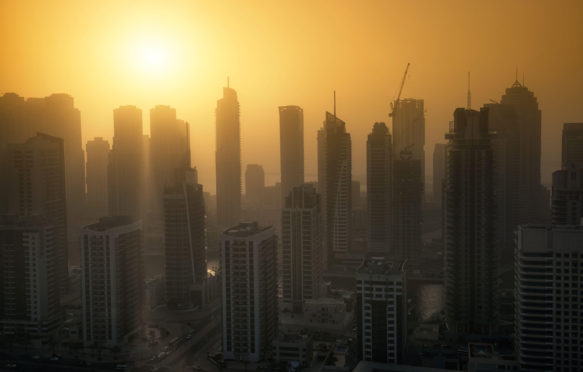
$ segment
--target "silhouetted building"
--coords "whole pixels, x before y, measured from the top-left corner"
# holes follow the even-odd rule
[[[381,257],[373,257],[365,259],[356,276],[357,299],[356,304],[358,355],[359,360],[389,363],[402,363],[407,336],[407,302],[405,274],[403,261],[391,261]]]
[[[264,171],[262,166],[257,164],[248,164],[246,169],[245,176],[245,193],[246,198],[247,206],[253,208],[260,208],[264,197],[265,181],[265,176]]]
[[[351,214],[352,210],[351,193],[352,168],[351,155],[351,139],[350,134],[346,132],[346,124],[333,114],[326,112],[326,119],[318,133],[318,192],[322,198],[322,205],[324,229],[324,237],[325,267],[329,267],[337,254],[347,253],[350,247],[351,239]]]
[[[277,337],[278,320],[277,295],[277,240],[273,227],[259,227],[257,223],[242,223],[227,230],[222,234],[221,251],[222,300],[222,347],[224,359],[256,362],[267,358],[267,354],[271,349],[273,340]]]
[[[445,277],[446,291],[446,316],[451,330],[458,334],[471,333],[488,334],[492,330],[494,318],[494,296],[496,289],[495,272],[495,241],[494,158],[490,133],[488,129],[488,110],[483,108],[480,112],[458,108],[454,113],[454,125],[446,136],[449,140],[446,157],[447,161],[443,206],[444,210]]]
[[[574,163],[583,168],[583,123],[565,123],[563,127],[562,142],[562,166],[565,167],[570,163]]]
[[[367,145],[367,207],[368,229],[368,251],[375,254],[379,253],[385,255],[389,254],[391,245],[392,203],[392,142],[390,133],[384,123],[375,123],[371,132],[368,136]]]
[[[393,241],[391,250],[391,254],[393,258],[408,259],[412,258],[420,253],[422,246],[422,214],[423,192],[423,184],[421,168],[422,168],[421,161],[413,158],[411,151],[403,150],[398,159],[393,159],[393,199],[392,208],[393,212],[392,221],[392,229]]]
[[[280,151],[281,173],[282,195],[282,200],[288,196],[293,186],[301,186],[304,182],[304,160],[303,109],[297,106],[279,106],[280,132]]]
[[[196,170],[190,169],[182,171],[176,171],[177,176],[173,187],[166,187],[164,195],[164,220],[166,291],[169,308],[190,308],[190,307],[204,304],[204,285],[207,275],[205,228],[205,211],[202,185],[198,184]]]
[[[89,140],[86,145],[87,160],[86,169],[86,180],[87,186],[86,205],[87,209],[86,213],[86,217],[93,220],[108,214],[108,167],[110,147],[108,142],[101,137],[97,137],[92,140]]]
[[[161,231],[163,227],[163,198],[165,186],[173,186],[176,170],[190,167],[189,127],[187,123],[176,118],[176,110],[168,106],[159,105],[150,110],[150,163],[151,167],[150,171],[151,187],[151,219],[153,231]]]
[[[54,236],[56,249],[55,254],[58,286],[63,290],[68,290],[68,266],[67,213],[66,201],[64,148],[62,139],[39,133],[22,144],[12,144],[8,146],[9,159],[7,172],[2,178],[6,177],[9,187],[6,194],[9,202],[9,212],[21,216],[40,215],[46,218],[55,228]]]
[[[216,114],[216,174],[217,216],[219,229],[223,229],[238,224],[241,214],[241,164],[239,106],[236,90],[226,86],[223,90],[223,98],[217,101]]]
[[[108,179],[109,215],[126,215],[140,220],[142,211],[141,205],[143,188],[142,181],[142,163],[143,153],[142,114],[141,110],[134,106],[122,106],[114,110],[114,131],[113,144],[109,161]]]
[[[8,143],[20,143],[40,132],[63,139],[67,207],[68,235],[69,244],[77,245],[79,229],[84,212],[85,200],[85,163],[82,142],[80,112],[74,105],[73,97],[66,94],[55,94],[42,98],[31,98],[25,99],[13,93],[6,93],[0,99],[0,158]],[[2,200],[5,195],[0,195],[0,211],[2,208]],[[0,179],[0,192],[2,188]]]
[[[581,323],[580,305],[582,301],[583,276],[580,271],[583,266],[583,226],[524,225],[519,227],[515,263],[515,346],[521,371],[549,371],[582,370],[583,352],[580,346],[583,341],[583,335],[580,331]]]
[[[41,216],[29,216],[21,218],[15,216],[0,216],[0,333],[7,335],[25,335],[31,338],[48,335],[58,327],[62,319],[60,305],[57,272],[58,266],[58,251],[55,237],[57,229],[48,223],[47,219]]]
[[[412,152],[411,159],[419,161],[421,165],[420,172],[420,178],[423,184],[425,179],[425,120],[424,101],[421,99],[401,99],[394,109],[392,118],[393,122],[392,128],[393,136],[393,158],[398,159],[402,151],[405,150]]]
[[[298,312],[303,311],[304,300],[319,298],[322,285],[322,231],[320,196],[316,192],[312,184],[305,184],[301,186],[294,186],[286,199],[284,208],[282,212],[282,253],[283,299],[284,303],[290,304],[293,311]]]
[[[140,222],[132,222],[131,217],[104,217],[97,223],[83,227],[82,234],[81,266],[83,341],[85,347],[112,347],[127,343],[129,336],[137,332],[142,324],[144,285],[141,254],[142,242]]]
[[[443,186],[443,182],[445,177],[446,159],[445,157],[447,144],[436,143],[434,147],[433,158],[433,200],[441,204],[442,198]]]
[[[573,163],[566,163],[566,168],[554,172],[552,178],[553,182],[552,187],[552,225],[577,225],[583,216],[583,163],[579,163],[579,167]]]

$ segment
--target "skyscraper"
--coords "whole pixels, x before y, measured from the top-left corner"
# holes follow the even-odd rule
[[[562,166],[565,167],[569,163],[575,163],[583,167],[583,123],[565,123],[563,127],[562,140]]]
[[[388,260],[382,257],[366,258],[356,274],[356,307],[358,348],[358,356],[360,360],[394,364],[401,363],[404,353],[407,336],[407,301],[404,262]]]
[[[176,110],[168,106],[159,105],[150,110],[150,159],[151,169],[150,173],[151,181],[151,193],[150,205],[153,221],[151,228],[161,231],[163,223],[163,198],[165,186],[173,186],[176,170],[188,168],[191,164],[190,159],[189,132],[188,123],[176,119]]]
[[[74,105],[73,97],[66,94],[55,94],[42,98],[31,98],[25,99],[13,93],[8,93],[0,97],[0,131],[2,135],[0,141],[0,158],[4,146],[9,143],[20,143],[40,132],[63,139],[65,170],[67,209],[69,243],[76,245],[85,203],[85,164],[82,144],[80,112]],[[0,196],[0,209],[2,206],[2,196]]]
[[[394,109],[392,118],[393,118],[392,130],[393,134],[393,156],[395,159],[399,158],[401,151],[406,150],[412,152],[412,160],[419,160],[421,165],[420,171],[421,173],[420,178],[423,184],[425,180],[425,121],[424,100],[420,99],[401,99]]]
[[[299,312],[303,311],[304,300],[320,298],[320,288],[322,284],[322,230],[320,197],[311,183],[300,186],[294,186],[286,199],[282,215],[282,240],[283,302],[289,304],[294,312]]]
[[[577,166],[572,162],[568,162],[565,169],[560,170],[553,172],[552,179],[552,225],[578,225],[583,215],[583,162]]]
[[[443,181],[445,176],[445,171],[446,161],[445,157],[447,144],[436,143],[434,147],[433,158],[433,200],[441,204],[442,198],[443,185]]]
[[[216,179],[217,201],[217,216],[219,229],[222,229],[236,225],[239,221],[241,213],[241,163],[239,105],[236,91],[228,86],[223,89],[223,98],[218,100],[216,110]]]
[[[131,217],[109,217],[101,218],[98,223],[83,227],[82,234],[81,267],[83,339],[85,347],[105,347],[110,348],[127,342],[130,335],[138,331],[142,324],[143,287],[144,283],[141,252],[142,248],[141,226],[139,222],[132,222]]]
[[[85,215],[92,220],[108,215],[108,161],[110,149],[109,143],[101,137],[97,137],[87,142],[86,147],[87,158],[86,173],[87,190],[86,201],[87,210]]]
[[[371,132],[368,136],[367,145],[367,195],[368,239],[368,251],[376,253],[388,254],[391,246],[392,198],[392,142],[390,133],[384,123],[375,123]]]
[[[331,266],[336,255],[348,252],[351,241],[351,214],[352,210],[351,193],[352,164],[351,159],[351,139],[350,134],[346,132],[346,124],[333,114],[326,112],[326,117],[322,127],[318,132],[318,192],[322,198],[322,205],[324,228],[324,256],[325,267]]]
[[[494,175],[493,152],[490,133],[488,129],[488,110],[483,108],[480,112],[458,108],[454,113],[454,125],[446,136],[449,140],[446,157],[447,161],[444,196],[444,237],[445,251],[446,317],[451,328],[456,334],[473,333],[487,334],[491,331],[494,318],[495,271],[495,226]]]
[[[304,181],[304,157],[303,114],[303,109],[298,106],[279,106],[280,130],[280,153],[281,171],[282,199],[286,199],[293,187],[302,185]]]
[[[580,346],[583,341],[583,335],[580,330],[583,277],[580,270],[583,266],[583,226],[521,225],[518,230],[514,276],[515,280],[515,347],[521,371],[548,371],[581,370],[583,366],[583,351]]]
[[[392,242],[391,257],[401,259],[409,259],[414,257],[420,252],[422,245],[422,212],[423,194],[422,165],[420,159],[414,159],[412,152],[406,150],[402,150],[398,158],[393,159],[393,173],[392,178],[393,182],[392,189],[393,194],[392,209],[393,214],[392,219]]]
[[[222,341],[224,358],[228,360],[237,360],[254,362],[266,359],[266,353],[271,350],[272,342],[277,336],[278,317],[277,296],[277,238],[273,227],[259,227],[257,223],[242,223],[237,226],[228,229],[223,233],[221,241],[222,309]]]
[[[108,174],[109,214],[130,216],[135,219],[140,219],[142,211],[141,207],[142,179],[142,115],[141,110],[134,106],[122,106],[114,110],[114,131],[113,144],[109,161]]]
[[[175,185],[166,187],[164,195],[164,224],[166,297],[170,308],[189,308],[203,303],[203,284],[206,280],[207,276],[205,226],[205,211],[203,195],[203,187],[197,181],[196,170],[190,169],[177,172]]]
[[[20,218],[16,216],[5,216],[0,218],[0,332],[7,334],[34,336],[47,335],[58,327],[62,319],[60,305],[57,273],[58,263],[56,239],[55,240],[56,229],[42,216],[35,215]]]
[[[9,186],[7,194],[9,202],[9,212],[21,216],[40,215],[46,218],[55,228],[54,234],[57,280],[59,287],[63,290],[68,289],[68,252],[65,177],[64,144],[62,139],[39,133],[22,144],[12,144],[8,146],[9,161],[7,171],[5,175]]]
[[[261,206],[263,198],[265,197],[264,193],[265,183],[265,176],[264,171],[262,166],[257,164],[248,164],[246,169],[245,176],[245,192],[246,200],[248,207],[254,208],[258,208]]]

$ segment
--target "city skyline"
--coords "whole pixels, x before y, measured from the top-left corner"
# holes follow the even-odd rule
[[[388,121],[389,103],[396,94],[406,63],[412,63],[403,94],[403,98],[419,98],[425,101],[427,130],[426,152],[441,140],[454,108],[466,105],[467,70],[472,71],[472,97],[475,106],[499,99],[514,80],[517,67],[519,82],[525,74],[526,84],[543,103],[543,183],[550,184],[552,171],[559,168],[561,123],[578,121],[582,114],[580,87],[583,79],[577,69],[583,57],[580,39],[570,37],[582,33],[581,3],[567,2],[561,7],[543,3],[533,5],[517,2],[500,7],[457,2],[445,8],[431,2],[382,4],[370,9],[347,3],[335,8],[332,2],[315,5],[285,6],[289,14],[304,18],[309,29],[298,35],[280,30],[289,22],[279,16],[280,9],[272,5],[261,10],[256,2],[243,11],[236,3],[224,14],[220,4],[208,5],[178,3],[159,12],[160,6],[151,2],[129,19],[121,18],[129,10],[123,4],[116,8],[92,5],[88,24],[80,24],[80,4],[73,5],[65,12],[65,2],[46,8],[38,2],[32,15],[24,5],[5,3],[1,21],[6,30],[0,51],[8,57],[1,62],[0,77],[2,92],[15,92],[25,97],[46,96],[56,91],[72,94],[81,113],[83,144],[98,135],[112,143],[111,110],[121,105],[133,104],[145,111],[161,104],[173,106],[183,119],[191,124],[192,160],[199,169],[200,180],[207,190],[214,190],[214,148],[214,103],[228,75],[239,93],[241,105],[242,163],[258,163],[264,166],[269,186],[279,174],[279,147],[268,139],[278,134],[278,105],[298,105],[304,109],[305,159],[314,159],[316,151],[315,133],[319,127],[321,112],[330,106],[332,90],[338,91],[338,115],[350,123],[354,146],[354,177],[365,183],[365,149],[368,126],[376,121]],[[172,74],[148,78],[147,72],[130,56],[144,43],[151,45],[166,44],[168,50],[184,49],[184,54],[168,53],[167,58],[180,65],[171,68]],[[63,67],[51,57],[44,70],[35,71],[27,60],[35,60],[46,51],[35,40],[40,36],[48,45],[64,38],[61,48],[68,58]],[[277,53],[286,56],[303,50],[312,57],[329,49],[338,51],[343,57],[337,67],[328,72],[319,58],[309,58],[304,62],[281,62]],[[406,34],[399,41],[393,36],[409,29],[422,29],[427,26],[440,31],[418,39]],[[256,47],[253,41],[266,27],[275,27],[279,31],[266,40],[267,48]],[[105,19],[120,31],[118,36],[96,32],[98,19]],[[74,54],[80,37],[95,41],[86,53]],[[305,165],[306,182],[316,179],[316,163],[307,161]],[[361,25],[352,36],[323,14],[331,14],[338,24]],[[237,15],[243,12],[257,22],[257,28],[246,28]],[[492,17],[497,20],[497,30],[485,33],[478,30]],[[416,13],[411,25],[403,24],[398,16]],[[17,23],[31,26],[27,33],[12,33]],[[462,55],[453,48],[459,44],[467,45],[473,52]],[[371,49],[375,58],[359,59],[362,48]],[[45,33],[51,19],[62,19],[62,24]],[[240,47],[228,37],[234,29],[239,31]],[[444,27],[444,20],[463,20],[459,26]],[[303,82],[290,81],[289,74],[305,74]],[[258,62],[267,58],[271,67],[258,69]],[[243,54],[242,45],[248,45],[258,52]],[[149,118],[144,117],[144,132],[149,134]],[[484,13],[471,24],[469,15]],[[64,34],[69,27],[80,31],[71,35]],[[292,48],[282,52],[282,40]],[[431,164],[426,161],[427,177],[431,174]],[[252,136],[257,129],[266,135]],[[386,22],[380,21],[381,14],[387,14]],[[274,26],[275,20],[284,22],[282,26]],[[449,63],[439,62],[445,54]],[[326,47],[318,52],[316,44]],[[319,37],[322,43],[310,42]],[[207,19],[218,19],[214,25]],[[459,35],[462,28],[468,35]]]

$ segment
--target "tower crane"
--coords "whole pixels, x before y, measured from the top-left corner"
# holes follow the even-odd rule
[[[397,108],[402,92],[404,86],[410,63],[407,63],[407,64],[403,77],[398,94],[398,95],[395,101],[391,103],[391,112],[389,113],[389,117],[393,116]]]

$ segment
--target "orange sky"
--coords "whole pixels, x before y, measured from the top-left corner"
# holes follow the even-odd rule
[[[427,131],[426,151],[429,171],[434,142],[442,140],[455,108],[466,105],[467,70],[471,70],[473,107],[477,108],[491,99],[498,100],[514,79],[516,66],[526,77],[526,85],[536,93],[543,115],[543,181],[548,182],[551,172],[559,166],[562,122],[583,121],[583,1],[498,0],[482,1],[235,1],[0,1],[0,94],[13,91],[23,96],[45,96],[55,92],[70,93],[81,111],[84,141],[99,135],[111,139],[114,107],[131,103],[143,109],[146,132],[148,128],[149,109],[158,104],[175,106],[179,117],[191,123],[193,161],[207,190],[214,193],[214,108],[229,75],[241,103],[242,162],[263,164],[270,184],[279,178],[278,105],[298,104],[305,109],[306,178],[316,179],[316,133],[324,118],[324,110],[332,110],[332,90],[337,90],[337,115],[346,122],[353,141],[353,177],[365,181],[365,139],[375,121],[391,122],[387,116],[389,104],[395,95],[407,61],[412,63],[403,96],[425,99]],[[143,50],[158,49],[164,51],[159,68],[150,69]]]

